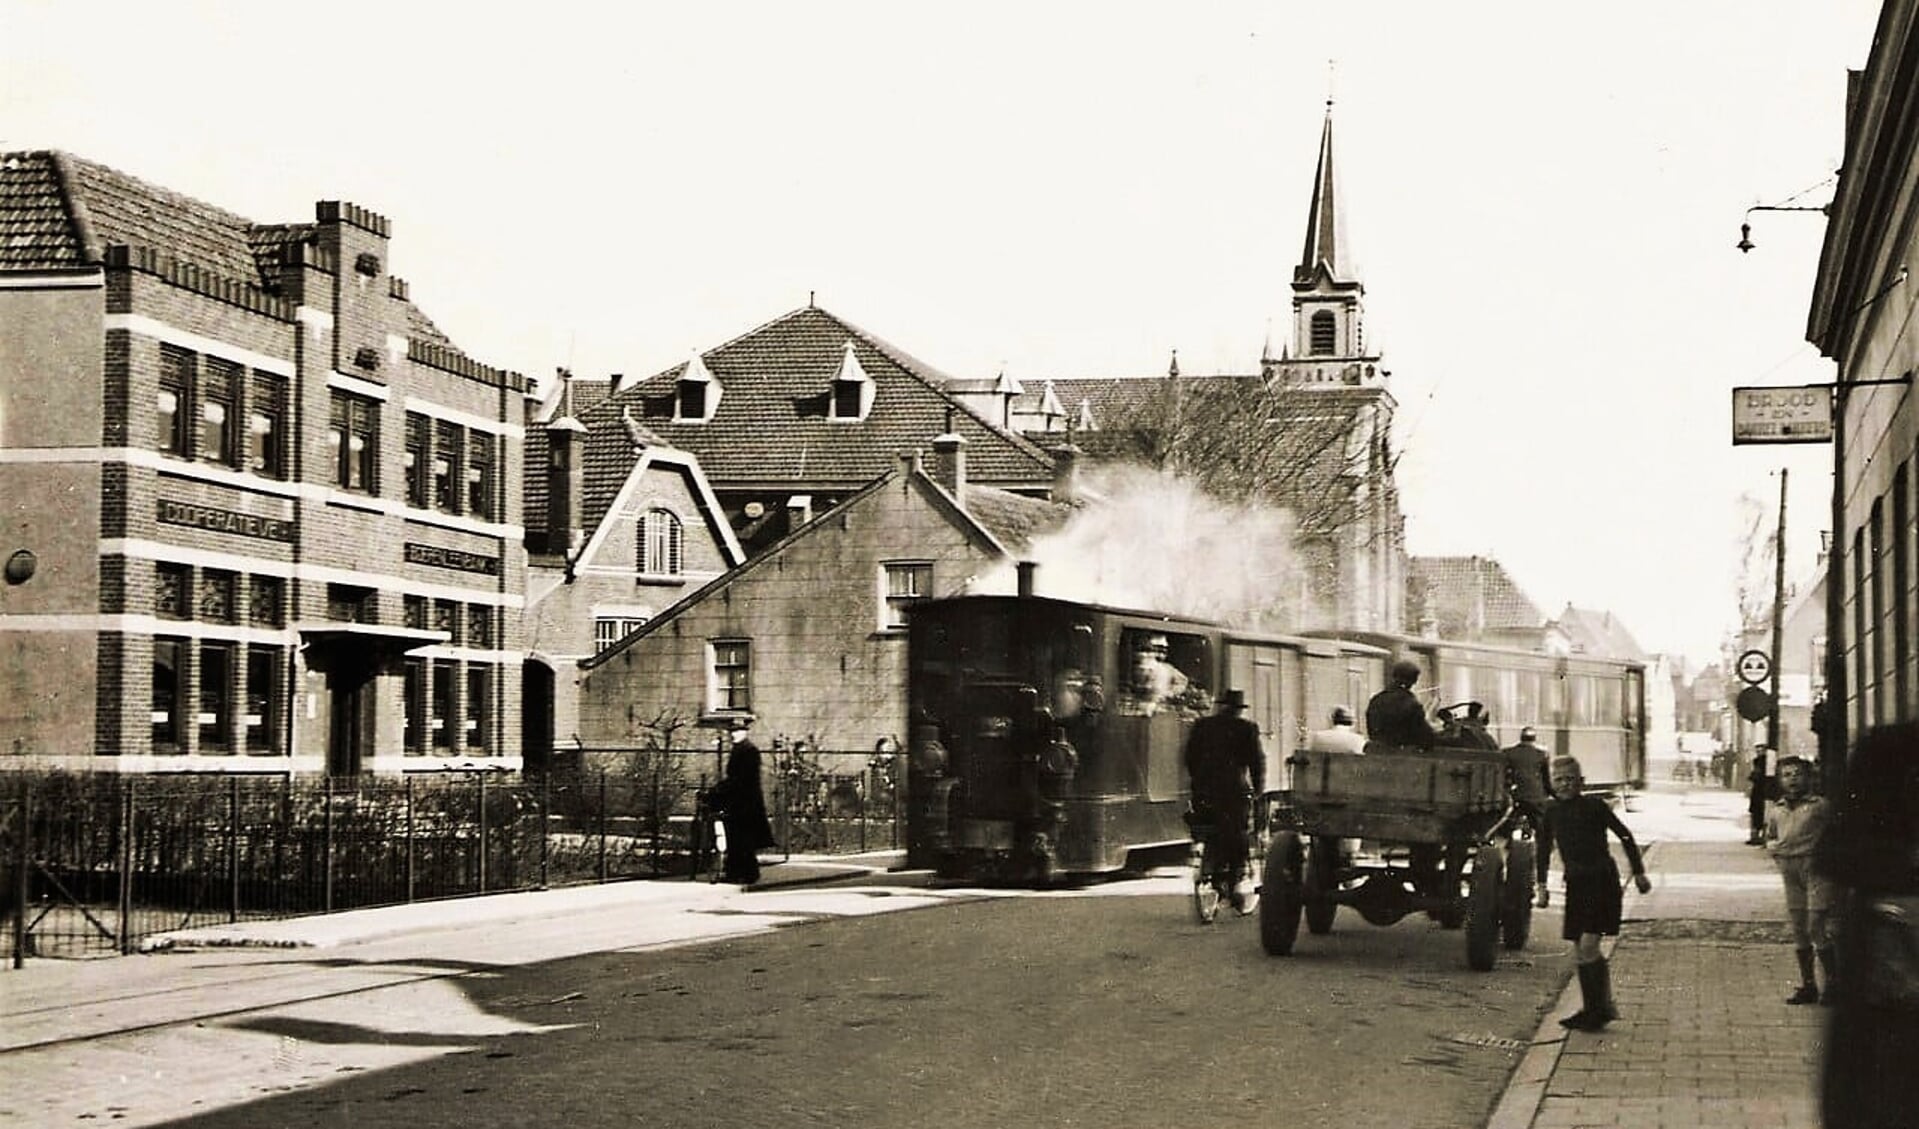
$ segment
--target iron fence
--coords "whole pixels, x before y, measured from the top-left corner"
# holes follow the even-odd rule
[[[383,778],[297,778],[285,775],[0,774],[0,951],[15,968],[28,956],[79,957],[132,952],[154,934],[198,926],[571,884],[706,874],[713,838],[699,797],[718,775],[712,751],[587,749],[541,773],[464,772]],[[898,846],[898,807],[889,771],[826,771],[817,760],[783,760],[767,777],[768,806],[783,853],[841,853]]]

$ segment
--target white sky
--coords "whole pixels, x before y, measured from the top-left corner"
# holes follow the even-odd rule
[[[1645,646],[1710,659],[1733,623],[1739,495],[1777,505],[1777,467],[1790,467],[1788,575],[1807,577],[1829,512],[1830,448],[1730,446],[1730,388],[1829,381],[1833,371],[1802,338],[1823,224],[1817,214],[1757,213],[1751,255],[1733,250],[1744,211],[1825,182],[1841,158],[1845,70],[1864,66],[1878,9],[1873,0],[1630,0],[1599,6],[1487,3],[1121,5],[1109,3],[428,4],[340,2],[294,8],[253,3],[0,1],[0,148],[61,148],[267,223],[310,219],[316,199],[350,199],[394,220],[393,267],[440,326],[475,358],[542,378],[563,364],[584,375],[651,374],[817,298],[820,304],[954,375],[1046,378],[1162,372],[1174,347],[1186,373],[1251,370],[1270,322],[1283,339],[1332,59],[1340,188],[1367,295],[1369,335],[1395,376],[1411,551],[1495,555],[1548,615],[1568,603],[1616,611]]]

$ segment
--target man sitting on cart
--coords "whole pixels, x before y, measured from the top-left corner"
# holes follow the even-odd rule
[[[1426,717],[1425,708],[1412,688],[1418,681],[1421,670],[1416,662],[1401,659],[1392,665],[1389,678],[1390,685],[1372,696],[1366,708],[1366,727],[1371,740],[1381,743],[1429,750],[1433,748],[1436,734]]]
[[[1211,829],[1210,849],[1218,851],[1219,870],[1229,881],[1227,898],[1236,911],[1245,912],[1246,900],[1240,887],[1249,854],[1247,825],[1253,797],[1264,792],[1265,763],[1256,723],[1244,718],[1245,698],[1240,689],[1227,689],[1219,696],[1217,712],[1194,723],[1183,752],[1196,822]]]

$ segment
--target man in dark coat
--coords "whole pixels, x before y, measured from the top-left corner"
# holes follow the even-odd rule
[[[1502,750],[1507,763],[1508,782],[1515,805],[1537,833],[1549,795],[1549,771],[1546,753],[1537,743],[1536,728],[1524,725],[1520,731],[1517,743]]]
[[[1257,724],[1242,717],[1245,706],[1243,691],[1229,688],[1220,695],[1217,712],[1194,723],[1183,752],[1195,812],[1212,823],[1222,871],[1232,879],[1229,898],[1235,909],[1244,909],[1245,901],[1237,880],[1243,873],[1250,852],[1246,826],[1252,796],[1265,790],[1265,764]]]
[[[1424,707],[1412,689],[1421,674],[1418,664],[1409,660],[1398,660],[1391,667],[1389,687],[1373,695],[1366,708],[1366,727],[1370,739],[1387,744],[1430,749],[1434,746],[1435,731],[1427,721]]]
[[[747,727],[742,723],[731,731],[731,746],[715,801],[720,812],[726,838],[723,873],[726,881],[749,886],[760,881],[758,851],[775,845],[761,787],[761,753],[751,740]]]

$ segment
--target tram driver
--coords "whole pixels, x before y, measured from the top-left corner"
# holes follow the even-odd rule
[[[1185,694],[1191,682],[1170,660],[1170,642],[1166,634],[1159,632],[1141,632],[1135,636],[1131,658],[1128,712],[1151,716],[1164,704]]]

